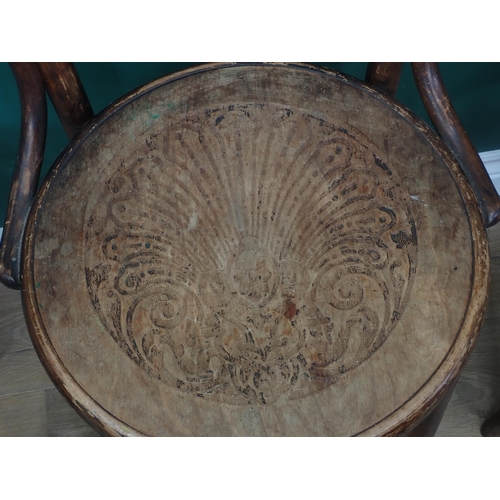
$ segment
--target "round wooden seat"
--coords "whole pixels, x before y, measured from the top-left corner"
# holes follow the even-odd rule
[[[476,339],[487,297],[488,247],[476,200],[456,162],[431,129],[395,102],[354,79],[303,65],[223,65],[202,66],[158,80],[114,104],[85,128],[59,158],[38,194],[26,230],[23,298],[31,337],[53,380],[82,415],[101,432],[114,435],[322,435],[394,435],[409,431],[435,406],[457,376]]]

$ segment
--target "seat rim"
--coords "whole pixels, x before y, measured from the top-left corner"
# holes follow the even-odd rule
[[[337,72],[308,65],[293,64],[288,66],[328,74],[360,89],[387,105],[413,124],[439,154],[450,171],[464,202],[471,230],[474,254],[473,259],[474,276],[468,310],[457,338],[439,366],[429,379],[411,398],[380,421],[359,433],[359,435],[397,435],[412,428],[436,406],[443,395],[456,380],[476,341],[486,307],[489,285],[489,256],[486,234],[472,189],[453,156],[442,142],[424,122],[394,100],[351,77],[347,77]],[[194,74],[234,66],[229,64],[209,64],[185,70],[156,80],[128,94],[112,104],[92,120],[70,143],[53,165],[38,194],[29,218],[23,244],[23,282],[22,297],[28,329],[38,355],[55,384],[81,416],[100,432],[112,435],[144,435],[140,431],[123,422],[99,405],[76,381],[61,361],[50,339],[50,333],[46,332],[36,299],[36,287],[33,268],[37,222],[42,213],[45,199],[58,175],[81,144],[111,116],[123,107],[159,87]],[[248,64],[243,64],[239,66],[255,66]]]

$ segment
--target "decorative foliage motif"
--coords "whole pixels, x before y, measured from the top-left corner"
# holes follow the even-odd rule
[[[417,231],[410,209],[409,199],[396,174],[361,135],[341,124],[332,124],[300,112],[269,104],[237,104],[192,114],[145,138],[142,146],[121,154],[108,166],[106,188],[87,209],[86,260],[87,283],[91,301],[106,329],[126,355],[155,378],[187,394],[233,404],[271,404],[309,394],[332,383],[367,360],[382,346],[403,312],[416,269]]]

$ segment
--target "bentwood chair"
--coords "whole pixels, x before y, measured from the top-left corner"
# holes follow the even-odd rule
[[[304,64],[208,64],[169,75],[126,95],[95,117],[73,66],[65,63],[11,64],[20,90],[23,114],[22,140],[1,249],[1,278],[7,286],[21,289],[27,325],[35,348],[53,382],[82,417],[104,435],[433,435],[456,381],[476,341],[488,297],[489,259],[485,228],[498,222],[500,199],[452,107],[434,63],[413,63],[414,79],[439,136],[394,98],[402,65],[398,63],[371,63],[364,82],[333,71]],[[71,140],[36,192],[45,139],[46,90]]]

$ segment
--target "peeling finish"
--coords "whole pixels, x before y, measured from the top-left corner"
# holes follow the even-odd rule
[[[429,207],[436,206],[437,201],[424,190],[426,203],[422,200],[422,191],[411,190],[412,195],[407,194],[407,205],[403,213],[394,207],[395,200],[404,200],[404,189],[396,193],[387,188],[382,183],[378,196],[384,197],[384,205],[387,210],[379,210],[377,217],[370,218],[370,210],[376,209],[376,205],[365,210],[356,218],[347,217],[348,211],[357,202],[356,193],[365,196],[369,191],[366,187],[375,183],[362,182],[363,176],[370,176],[371,168],[357,174],[355,181],[347,183],[347,177],[339,181],[340,191],[336,191],[336,184],[328,183],[333,192],[328,194],[328,198],[325,197],[325,208],[322,206],[316,210],[305,211],[298,228],[303,237],[290,245],[282,245],[285,253],[302,247],[302,252],[314,252],[319,247],[315,244],[313,237],[320,237],[324,234],[328,238],[347,230],[349,222],[352,227],[372,228],[374,225],[388,224],[403,224],[388,230],[387,237],[381,237],[376,249],[379,257],[365,248],[354,248],[350,240],[337,247],[331,243],[325,247],[327,256],[333,255],[338,247],[339,258],[345,259],[345,275],[347,285],[336,290],[334,286],[326,286],[321,279],[314,281],[312,288],[320,291],[314,292],[319,297],[323,290],[336,292],[338,300],[334,296],[329,298],[329,303],[323,299],[315,301],[321,308],[330,307],[336,313],[330,316],[314,310],[314,301],[305,301],[303,290],[295,282],[296,277],[307,281],[310,277],[308,275],[315,267],[306,266],[297,268],[302,260],[283,259],[279,252],[271,252],[270,256],[262,250],[262,243],[255,244],[243,234],[241,242],[230,239],[228,222],[207,225],[204,222],[207,213],[215,213],[215,206],[217,210],[232,210],[236,203],[227,204],[222,197],[231,192],[229,189],[214,190],[213,195],[208,191],[197,191],[195,196],[183,196],[183,187],[177,187],[169,193],[176,195],[176,202],[189,208],[185,214],[179,210],[178,215],[171,204],[164,210],[173,221],[172,214],[182,221],[181,226],[186,234],[196,234],[204,228],[206,232],[205,239],[196,240],[197,250],[195,252],[187,244],[182,258],[186,257],[183,268],[176,269],[176,281],[172,277],[163,280],[162,293],[168,294],[166,303],[159,309],[139,306],[141,299],[144,306],[146,306],[146,288],[141,288],[140,281],[131,280],[131,273],[120,275],[121,266],[127,271],[138,271],[135,278],[141,279],[143,284],[149,279],[154,289],[154,275],[158,276],[158,266],[156,264],[159,256],[168,256],[168,248],[176,248],[165,243],[168,235],[166,220],[160,224],[161,233],[148,233],[148,236],[155,236],[147,241],[151,243],[149,248],[144,245],[144,239],[136,242],[138,227],[131,224],[132,230],[127,232],[123,240],[127,244],[141,243],[140,250],[134,250],[126,255],[129,260],[124,260],[122,264],[119,259],[126,257],[117,255],[117,261],[112,260],[112,255],[109,252],[110,264],[103,261],[103,265],[113,266],[116,261],[116,268],[102,269],[98,277],[96,266],[88,266],[90,270],[96,271],[87,275],[89,278],[90,297],[98,297],[99,304],[105,304],[107,300],[111,308],[117,301],[113,302],[109,294],[116,293],[124,308],[130,295],[124,286],[136,284],[140,293],[131,315],[124,315],[124,339],[129,342],[132,350],[136,349],[143,356],[144,366],[161,366],[156,364],[159,358],[155,358],[154,354],[159,352],[159,348],[165,349],[165,345],[173,346],[172,351],[180,360],[187,363],[179,344],[186,353],[188,344],[184,343],[182,331],[177,333],[172,328],[162,344],[160,336],[156,333],[147,338],[155,342],[140,343],[135,341],[137,323],[132,323],[134,310],[139,313],[133,321],[146,324],[148,321],[156,322],[156,330],[161,330],[172,318],[172,309],[168,302],[174,298],[173,285],[185,290],[194,284],[197,285],[193,288],[202,299],[192,298],[192,305],[189,314],[192,314],[194,328],[209,327],[218,334],[213,337],[228,340],[225,344],[228,362],[235,369],[235,362],[231,362],[231,356],[248,356],[248,346],[254,346],[254,360],[248,365],[261,367],[260,378],[250,378],[243,373],[238,373],[231,380],[241,382],[243,379],[248,381],[248,386],[254,390],[264,386],[277,375],[273,373],[265,357],[266,342],[269,342],[263,329],[259,329],[250,320],[255,321],[259,307],[262,313],[267,306],[269,314],[275,314],[281,333],[277,338],[281,340],[289,338],[295,326],[303,323],[310,339],[306,350],[293,359],[291,372],[293,378],[296,374],[307,373],[303,368],[308,362],[311,366],[321,367],[323,351],[321,339],[328,338],[328,333],[334,331],[338,324],[344,324],[344,327],[340,328],[338,336],[332,338],[338,339],[339,351],[331,350],[334,362],[347,354],[340,354],[340,358],[335,358],[346,346],[353,345],[352,340],[358,324],[356,314],[359,316],[363,312],[367,318],[364,325],[365,334],[368,335],[377,323],[375,316],[378,315],[380,338],[385,335],[390,341],[398,341],[388,328],[380,330],[380,326],[385,320],[380,312],[374,313],[366,308],[362,310],[363,299],[375,294],[376,288],[365,287],[361,296],[356,285],[356,280],[364,286],[371,282],[375,276],[380,276],[387,271],[386,289],[380,280],[375,283],[383,291],[381,304],[389,297],[396,303],[401,302],[404,294],[398,296],[396,284],[406,276],[404,274],[394,274],[400,270],[401,263],[396,262],[397,259],[385,268],[380,254],[384,252],[398,252],[407,256],[411,279],[419,280],[418,260],[414,254],[424,244],[425,248],[434,248],[423,236],[426,233],[426,224],[433,218]],[[159,88],[168,82],[177,82],[183,78],[202,77],[212,71],[221,71],[229,68],[243,73],[243,67],[233,65],[208,65],[195,70],[187,70],[162,80],[155,82],[133,93],[107,110],[91,124],[88,124],[80,134],[77,141],[75,141],[49,175],[48,180],[44,183],[28,224],[24,246],[26,258],[22,275],[25,277],[26,288],[23,290],[23,301],[27,312],[27,322],[36,349],[54,381],[81,415],[101,432],[112,435],[140,435],[145,433],[141,425],[134,426],[127,425],[115,414],[109,412],[109,402],[103,406],[100,403],[105,397],[103,394],[92,397],[87,382],[81,384],[70,373],[74,368],[62,361],[67,358],[64,349],[59,353],[61,337],[46,331],[45,325],[50,319],[37,307],[38,300],[52,288],[59,296],[65,296],[56,285],[57,277],[51,278],[52,286],[41,286],[39,289],[36,284],[40,282],[40,267],[44,258],[44,241],[38,228],[41,227],[41,231],[47,231],[43,218],[45,213],[50,213],[51,191],[57,187],[59,176],[66,164],[78,155],[79,149],[88,137],[92,136],[94,130],[97,132],[107,120],[113,120],[113,114],[131,102],[139,103],[140,96]],[[354,92],[360,91],[363,95],[371,96],[400,115],[401,119],[408,121],[428,143],[438,158],[442,158],[461,194],[464,206],[458,204],[457,209],[464,210],[464,226],[470,227],[474,253],[472,260],[472,276],[470,277],[471,283],[465,282],[462,288],[470,286],[470,296],[460,333],[451,344],[446,355],[421,389],[370,428],[360,429],[363,434],[395,435],[410,431],[433,409],[451,388],[469,354],[477,336],[487,298],[488,269],[489,269],[488,248],[475,197],[452,155],[442,145],[438,139],[429,132],[428,128],[405,110],[378,93],[374,89],[332,72],[315,69],[303,65],[270,66],[283,71],[288,69],[298,74],[317,74],[319,79],[326,74],[337,82],[344,82]],[[276,165],[275,175],[279,175],[282,168],[290,168],[283,158],[293,158],[293,155],[283,155],[277,149],[276,160],[266,164],[269,158],[273,158],[270,139],[257,149],[261,163],[252,161],[246,163],[238,158],[245,158],[237,154],[239,145],[234,139],[234,147],[219,150],[212,147],[211,152],[217,152],[217,160],[210,163],[210,160],[195,166],[195,160],[200,160],[201,154],[190,157],[186,148],[186,159],[183,168],[179,168],[179,179],[176,186],[183,186],[188,178],[192,183],[195,173],[200,179],[219,168],[219,177],[236,175],[237,172],[251,172],[251,169],[257,169],[256,172],[267,172],[262,165]],[[239,201],[245,201],[245,211],[235,209],[235,215],[225,219],[231,221],[233,217],[239,232],[247,227],[251,227],[250,211],[260,214],[254,223],[255,229],[260,228],[261,234],[268,237],[258,241],[266,242],[264,248],[273,248],[270,242],[283,238],[287,233],[281,234],[278,222],[289,219],[290,208],[284,201],[278,208],[266,204],[266,193],[274,193],[278,200],[293,200],[293,192],[286,189],[269,191],[272,184],[269,180],[258,187],[254,205],[251,202],[252,199],[244,200],[242,195]],[[246,405],[231,405],[224,402],[224,396],[221,396],[221,418],[216,422],[219,429],[230,422],[233,410],[235,415],[244,415],[247,420],[253,412],[265,420],[275,410],[273,423],[265,432],[271,433],[276,430],[272,425],[283,425],[283,428],[288,428],[284,419],[287,414],[286,397],[288,389],[284,393],[281,388],[274,392],[267,389],[261,389],[261,400],[250,399]],[[322,376],[320,369],[318,372],[310,371],[311,387],[304,395],[295,394],[291,401],[321,401],[321,397],[331,393],[339,394],[347,391],[350,383],[356,383],[368,364],[372,362],[372,358],[360,364],[361,366],[350,371],[345,363],[338,366],[338,377],[333,381]],[[190,428],[186,427],[185,414],[196,414],[197,408],[207,408],[205,399],[211,395],[200,390],[197,393],[184,392],[180,396],[172,396],[180,408],[189,400],[189,405],[184,408],[191,408],[176,418],[169,412],[172,405],[166,405],[164,411],[170,415],[169,426],[163,428],[165,433],[181,435],[190,433]],[[191,264],[204,255],[211,255],[206,246],[217,240],[217,245],[227,249],[228,256],[226,262],[220,260],[216,267],[219,270],[213,276],[203,275],[203,279],[198,278]],[[303,177],[288,177],[300,187],[300,192],[307,197],[309,186],[320,176],[328,180],[328,162],[317,158],[324,158],[317,155],[310,156],[309,162],[303,166]],[[394,184],[402,184],[396,179],[399,174],[394,159],[387,159],[387,152],[377,150],[375,155],[370,157],[375,166],[372,170],[385,179],[383,182],[394,182]],[[97,229],[98,235],[90,232],[95,230],[89,226],[88,241],[94,238],[97,240],[101,230],[109,230],[114,224],[120,227],[120,220],[117,215],[124,212],[113,212],[114,202],[118,209],[119,190],[116,195],[111,193],[99,198],[105,201],[107,196],[111,199],[109,213],[112,216],[102,223],[108,225]],[[226,129],[230,115],[238,110],[236,106],[230,111],[229,106],[224,109],[224,117],[215,127],[215,120],[223,114],[216,114],[210,119],[215,134],[221,134],[219,145],[233,136]],[[198,355],[190,360],[197,360],[198,366],[205,366],[203,357],[199,353],[202,352],[211,335],[208,329],[203,330],[203,335],[195,336],[196,342],[189,340],[191,352],[198,352]],[[329,425],[330,414],[321,415],[322,411],[326,411],[330,403],[325,401],[325,404],[311,407],[308,418],[313,419],[318,414],[322,425]],[[194,313],[202,309],[197,300],[204,300],[215,310],[209,325],[202,314]],[[394,310],[393,314],[389,314],[389,321],[396,325],[398,321],[406,321],[406,328],[411,323],[405,316],[407,309]],[[338,205],[345,203],[343,219],[341,215],[338,221],[330,221],[328,215]],[[465,261],[456,267],[452,262],[448,279],[454,279],[469,265]],[[166,154],[161,149],[150,150],[145,143],[144,150],[139,148],[138,155]],[[332,264],[334,260],[322,264],[318,269],[326,275],[336,268]],[[258,71],[265,70],[265,66],[248,66],[247,80]],[[122,174],[128,175],[131,179],[138,175],[132,166],[123,167]],[[234,153],[234,162],[230,163],[235,170],[221,170],[228,157]],[[356,136],[348,125],[338,128],[340,134],[352,134],[346,138]],[[125,360],[127,357],[121,347],[112,350],[113,359],[118,359],[118,355],[122,355]],[[410,222],[412,210],[420,210],[414,228]],[[315,329],[312,326],[312,318],[323,318],[326,321]],[[142,370],[141,364],[131,360],[130,364],[132,373],[135,369],[138,373]],[[367,347],[363,344],[365,337],[359,336],[359,354]],[[106,280],[105,275],[117,271],[117,280]],[[201,426],[211,417],[206,412],[197,424]],[[243,425],[245,419],[234,417],[233,426]],[[235,192],[240,189],[240,184],[227,180],[227,186],[234,186]],[[365,274],[353,272],[363,264],[368,270]],[[300,115],[296,108],[293,113],[286,118],[297,120]],[[437,215],[440,224],[448,220],[446,213]],[[328,130],[328,120],[324,116],[321,130]],[[268,225],[276,228],[274,232],[266,233],[263,229]],[[92,209],[79,210],[95,217],[100,213],[92,213]],[[243,267],[243,272],[240,272],[242,256],[249,265]],[[237,308],[228,308],[229,301],[236,300]],[[221,367],[213,362],[209,367],[213,372]],[[102,244],[96,247],[94,257],[102,252]],[[272,137],[278,137],[277,128],[270,128]],[[433,285],[428,290],[429,293],[436,293],[438,285]],[[193,373],[193,365],[185,365],[188,374]],[[192,384],[195,390],[195,380],[189,380],[190,374],[183,379]],[[343,100],[351,92],[346,89],[341,94]],[[197,113],[193,102],[190,106],[190,113]],[[198,195],[205,200],[206,205],[198,203]],[[198,184],[201,188],[211,186],[208,182]],[[149,256],[148,261],[142,261],[147,250]],[[131,204],[125,205],[125,212],[133,207]],[[270,393],[278,397],[265,400]],[[183,177],[180,172],[189,172],[190,176]],[[382,347],[390,349],[390,343],[386,342]],[[163,362],[173,359],[172,356],[163,358]],[[288,266],[284,274],[282,261]],[[293,363],[301,367],[294,372]],[[209,283],[210,289],[204,289],[204,283]],[[229,326],[233,323],[235,332],[230,331]],[[158,382],[151,382],[151,387],[157,387]],[[236,315],[244,311],[245,315],[240,318]],[[222,108],[220,103],[210,108]],[[212,350],[208,356],[215,360]],[[204,141],[207,143],[209,135],[205,134]],[[147,217],[140,215],[144,224]],[[77,327],[70,338],[75,338]],[[277,353],[282,347],[273,347]],[[304,419],[302,425],[307,425],[308,419]],[[224,352],[215,344],[215,347],[219,352]],[[184,375],[177,373],[179,381]],[[243,340],[242,331],[248,336]],[[309,113],[309,121],[315,114]],[[313,165],[321,165],[321,168],[313,168]],[[182,233],[174,238],[185,237]],[[124,285],[118,280],[123,277]],[[251,147],[251,141],[244,143]],[[342,323],[344,317],[350,320]],[[370,397],[369,390],[364,397]],[[136,380],[143,381],[142,375]],[[156,163],[156,168],[161,166],[161,163]],[[381,165],[386,165],[389,168],[386,170]],[[450,224],[445,224],[444,232]],[[233,295],[235,291],[238,297],[235,299]],[[113,316],[103,316],[107,320]],[[116,334],[117,329],[113,327],[113,332]],[[265,209],[271,207],[268,214]],[[187,291],[185,297],[191,297]],[[348,311],[345,314],[336,311]],[[161,388],[157,394],[163,394]],[[351,187],[341,192],[348,185]],[[326,207],[326,200],[331,204]],[[324,259],[317,262],[320,264],[324,262]],[[265,374],[263,368],[269,369]],[[197,205],[194,210],[191,204]],[[173,391],[167,394],[178,394]],[[244,409],[248,406],[252,411]],[[321,190],[316,190],[316,193],[321,193]],[[139,264],[131,267],[129,264]],[[80,301],[83,304],[86,301],[82,299]],[[398,329],[398,335],[403,335]],[[442,174],[446,179],[447,173]],[[352,419],[358,418],[353,414]],[[203,205],[205,211],[200,210]],[[156,273],[148,274],[152,270]],[[314,171],[318,172],[315,178]],[[373,345],[367,344],[370,349]],[[101,336],[103,329],[99,330]],[[301,383],[305,385],[304,378]],[[287,104],[288,109],[293,109]],[[173,172],[173,167],[168,171]],[[262,174],[263,179],[268,179]],[[224,291],[221,286],[226,286]],[[349,313],[350,310],[357,314]],[[350,144],[347,140],[344,144]],[[222,279],[222,273],[226,273]],[[64,328],[72,328],[65,325]],[[308,174],[310,169],[310,180]],[[277,296],[280,300],[276,302]],[[106,282],[106,289],[103,284]],[[281,304],[279,307],[274,304]],[[119,381],[112,382],[119,384]],[[336,136],[337,141],[339,136]]]

